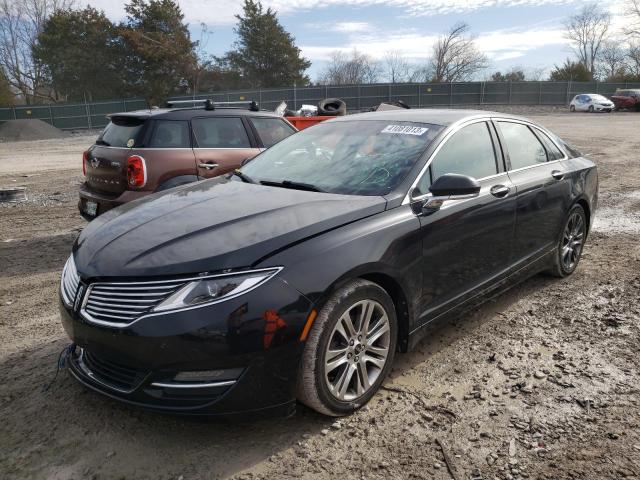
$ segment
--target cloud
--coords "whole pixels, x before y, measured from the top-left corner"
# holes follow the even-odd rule
[[[431,56],[432,46],[437,37],[436,35],[427,35],[415,32],[404,34],[386,34],[380,31],[375,35],[354,35],[344,46],[339,48],[327,46],[309,45],[301,45],[303,55],[313,61],[326,61],[332,52],[337,50],[347,52],[354,48],[377,59],[382,59],[385,53],[392,50],[400,51],[405,58],[418,62],[423,61]],[[556,45],[562,48],[567,45],[562,29],[547,29],[517,30],[513,29],[505,30],[497,30],[483,33],[478,36],[476,42],[477,47],[492,60],[498,61],[525,56],[528,51],[547,46]]]
[[[331,29],[338,32],[347,33],[354,33],[365,32],[371,29],[370,24],[366,22],[339,22],[332,25]]]
[[[281,15],[297,14],[307,11],[339,6],[357,7],[384,6],[397,8],[400,15],[407,15],[417,17],[456,13],[458,14],[493,7],[554,5],[572,3],[574,0],[264,0],[263,5],[274,9]],[[209,25],[227,25],[236,23],[235,15],[241,12],[241,0],[178,0],[187,22],[194,23],[204,22]],[[104,11],[110,18],[119,20],[125,18],[124,7],[125,0],[88,0],[91,5]],[[344,28],[365,28],[366,22],[343,22]],[[342,30],[352,32],[359,30]]]

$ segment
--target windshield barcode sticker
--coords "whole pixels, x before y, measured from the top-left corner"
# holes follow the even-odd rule
[[[413,135],[420,136],[427,132],[429,128],[403,125],[388,125],[380,132],[383,133],[401,134],[408,135]]]

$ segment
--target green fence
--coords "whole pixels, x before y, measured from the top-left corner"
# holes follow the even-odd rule
[[[230,101],[255,100],[265,109],[272,110],[283,100],[294,110],[305,104],[317,104],[321,99],[337,97],[345,101],[349,112],[367,111],[387,100],[402,100],[413,108],[428,107],[454,107],[468,105],[567,105],[574,95],[582,93],[597,93],[609,95],[622,88],[640,88],[640,83],[558,82],[465,82],[461,83],[432,83],[365,84],[361,85],[294,87],[266,89],[252,89],[223,92],[202,93],[186,97],[172,97],[172,99],[210,99],[217,102]],[[123,99],[119,100],[89,103],[59,104],[0,108],[0,122],[12,119],[38,118],[62,129],[102,128],[107,122],[105,116],[110,113],[146,109],[147,105],[144,99]]]

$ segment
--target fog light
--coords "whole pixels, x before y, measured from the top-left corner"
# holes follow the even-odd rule
[[[242,368],[234,368],[230,369],[210,370],[180,372],[174,376],[174,381],[183,382],[209,382],[229,380],[236,380],[240,375],[242,371]]]

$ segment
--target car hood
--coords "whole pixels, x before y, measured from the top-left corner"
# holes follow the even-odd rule
[[[74,245],[74,255],[76,266],[82,278],[176,275],[218,271],[223,269],[247,267],[292,244],[326,231],[383,211],[387,204],[383,197],[352,196],[304,191],[214,179],[189,185],[150,196],[107,212],[90,223],[84,230]]]

